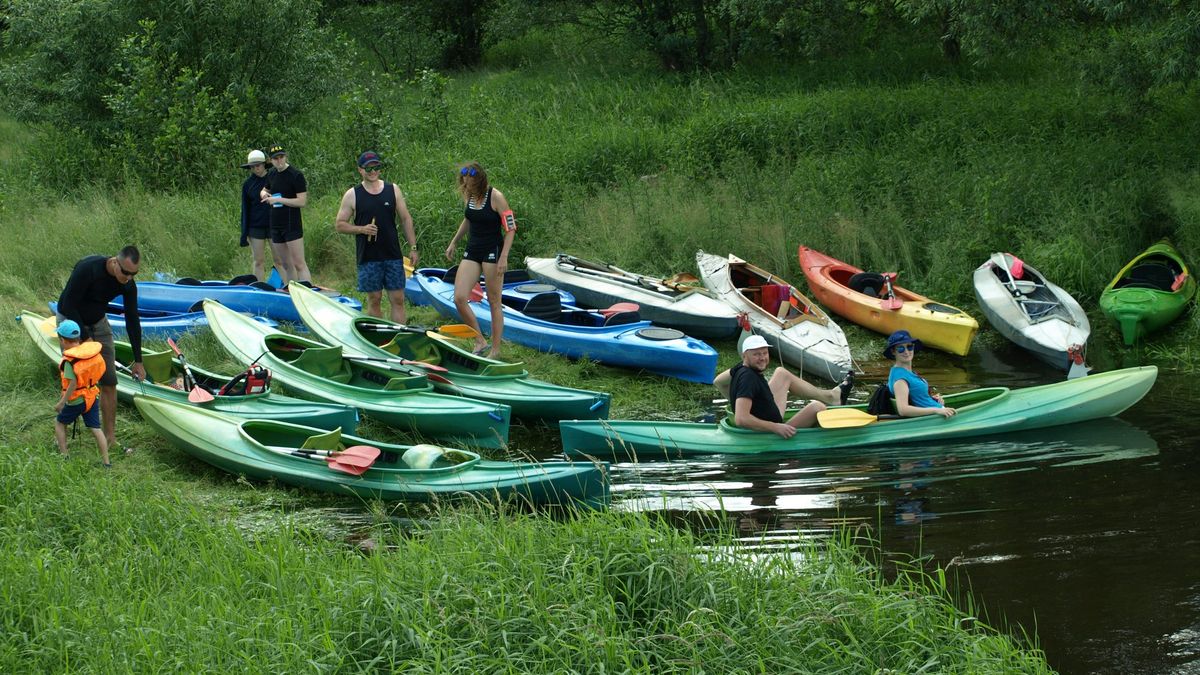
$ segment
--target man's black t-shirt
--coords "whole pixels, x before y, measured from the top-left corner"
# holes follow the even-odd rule
[[[118,296],[122,296],[128,336],[136,361],[141,361],[141,332],[137,301],[137,287],[133,280],[122,284],[106,270],[108,256],[94,255],[83,258],[77,262],[58,300],[57,312],[81,325],[82,338],[91,337],[89,327],[105,318],[109,302]]]
[[[307,192],[307,185],[304,175],[293,166],[290,165],[281,172],[273,169],[267,174],[267,191],[273,195],[278,194],[284,198],[294,198],[299,194]],[[290,227],[302,225],[301,209],[293,207],[272,205],[270,212],[270,223],[272,228],[278,230],[285,230]]]
[[[770,422],[779,423],[783,421],[767,381],[762,374],[740,363],[731,368],[730,402],[736,407],[736,401],[740,398],[749,398],[752,402],[750,412],[756,418]]]

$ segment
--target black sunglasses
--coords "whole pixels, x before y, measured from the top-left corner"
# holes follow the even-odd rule
[[[122,264],[118,260],[118,267],[122,274],[128,277],[132,277],[136,276],[138,272],[136,271],[131,272],[125,269]]]

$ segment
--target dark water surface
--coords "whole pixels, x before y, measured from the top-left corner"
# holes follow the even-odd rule
[[[822,451],[796,456],[757,457],[713,456],[678,461],[618,464],[613,467],[614,509],[665,511],[685,518],[699,511],[724,509],[749,541],[759,542],[764,534],[780,545],[829,531],[833,525],[860,524],[870,528],[888,555],[928,557],[927,567],[947,567],[991,623],[1035,633],[1052,666],[1064,673],[1200,673],[1200,456],[1194,447],[1200,428],[1196,378],[1163,371],[1148,397],[1117,419],[947,444]],[[1013,349],[983,347],[964,360],[921,353],[917,369],[945,393],[978,386],[1027,386],[1057,381],[1062,377]],[[862,364],[869,378],[881,379],[887,363]],[[1105,370],[1135,363],[1098,363]]]

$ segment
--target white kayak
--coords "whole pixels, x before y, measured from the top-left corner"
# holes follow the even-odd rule
[[[771,347],[775,347],[784,363],[800,368],[801,375],[809,374],[839,383],[852,368],[850,349],[843,331],[826,313],[787,282],[733,255],[722,257],[698,251],[696,257],[702,281],[712,293],[736,311],[746,316],[750,331],[763,336]]]
[[[579,305],[603,309],[619,302],[632,302],[638,304],[641,317],[658,325],[674,328],[698,338],[723,338],[735,336],[739,332],[738,312],[711,294],[696,277],[682,274],[667,278],[631,273],[609,264],[593,262],[561,253],[552,258],[527,257],[524,263],[531,276],[571,292]]]
[[[1071,368],[1073,362],[1069,351],[1076,350],[1081,354],[1090,334],[1090,323],[1082,307],[1069,293],[1046,279],[1040,272],[1011,254],[996,252],[974,271],[973,286],[979,306],[991,324],[1008,339],[1050,364],[1065,371]]]

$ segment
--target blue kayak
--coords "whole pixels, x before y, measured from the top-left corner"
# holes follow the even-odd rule
[[[137,282],[139,313],[147,310],[158,311],[189,312],[201,309],[203,299],[212,299],[235,311],[303,325],[302,321],[288,293],[278,290],[265,290],[259,287],[247,285],[234,285],[224,281],[200,281],[186,279],[181,281],[192,283]],[[362,309],[361,301],[339,295],[333,299],[355,309]],[[115,302],[120,305],[119,296]]]
[[[575,297],[571,292],[539,281],[531,277],[527,270],[509,270],[505,272],[503,288],[506,296],[527,298],[542,292],[557,292],[562,303],[575,305]],[[427,306],[431,304],[416,277],[423,275],[444,281],[449,270],[442,268],[419,268],[414,274],[408,277],[405,284],[405,297],[408,302],[417,306]],[[449,283],[453,282],[452,274]]]
[[[158,339],[179,338],[186,333],[193,331],[208,330],[208,322],[204,312],[178,312],[162,310],[148,310],[139,306],[139,315],[143,339]],[[128,336],[125,318],[125,311],[122,304],[110,302],[106,315],[115,337],[122,339]],[[278,327],[278,321],[262,316],[255,316],[255,320],[269,327]],[[47,303],[52,313],[57,313],[57,301]]]
[[[557,292],[542,292],[523,299],[506,293],[504,299],[504,339],[542,351],[560,354],[573,358],[587,358],[604,364],[635,368],[688,381],[711,384],[715,375],[718,354],[712,347],[677,330],[653,326],[650,322],[641,320],[637,312],[609,312],[582,309],[562,302]],[[440,279],[417,273],[416,278],[425,296],[441,315],[461,320],[453,300],[453,286]],[[491,332],[490,306],[484,298],[469,304],[483,332]]]

